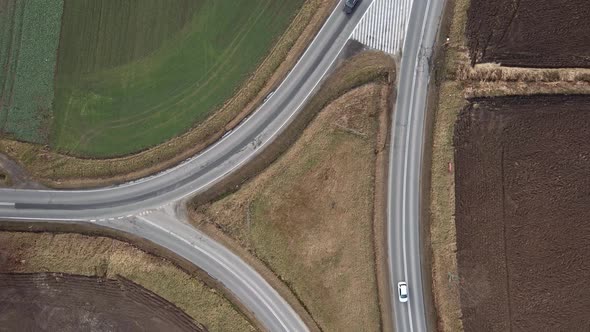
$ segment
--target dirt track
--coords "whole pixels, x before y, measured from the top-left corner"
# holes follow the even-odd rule
[[[37,274],[0,274],[0,330],[21,331],[78,331],[82,330],[95,331],[206,331],[188,316],[165,300],[135,284],[124,279],[115,280],[91,277],[49,273],[39,273]]]
[[[455,131],[457,255],[461,289],[460,293],[465,331],[586,331],[590,330],[590,232],[590,98],[577,96],[544,96],[540,97],[513,97],[476,100],[461,113]]]
[[[471,5],[468,12],[467,37],[473,62],[498,62],[507,66],[540,67],[590,67],[590,0],[569,0],[565,1],[549,0],[494,0],[471,0]]]

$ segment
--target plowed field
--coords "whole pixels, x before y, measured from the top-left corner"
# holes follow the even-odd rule
[[[590,67],[590,0],[569,0],[565,1],[547,0],[472,0],[468,15],[467,34],[472,61],[477,62],[497,62],[507,66],[540,67]]]
[[[0,274],[0,330],[23,331],[78,331],[82,330],[93,331],[203,331],[205,330],[180,310],[161,298],[137,285],[124,279],[116,280],[82,276],[48,273],[37,274]]]
[[[579,96],[539,96],[535,97],[510,97],[474,100],[462,111],[455,129],[457,255],[461,289],[460,295],[465,331],[590,331],[590,323],[590,207],[590,98]]]

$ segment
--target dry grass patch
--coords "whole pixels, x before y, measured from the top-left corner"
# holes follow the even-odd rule
[[[437,107],[433,137],[432,165],[431,172],[432,180],[430,202],[431,223],[430,227],[431,237],[431,245],[433,253],[432,262],[432,274],[434,298],[438,316],[438,330],[443,331],[462,331],[461,313],[456,255],[456,238],[454,214],[455,210],[455,194],[453,165],[454,157],[454,151],[452,143],[455,121],[459,112],[466,103],[461,86],[458,82],[444,82],[439,88],[439,102]],[[449,162],[451,166],[451,172],[449,168]]]
[[[584,68],[533,68],[511,67],[504,67],[499,64],[493,63],[478,64],[473,67],[465,58],[465,53],[462,52],[457,70],[457,79],[468,81],[494,82],[498,81],[515,82],[590,82],[590,69]]]
[[[563,81],[553,82],[515,82],[498,81],[494,82],[471,82],[466,85],[464,92],[466,98],[476,97],[493,96],[527,95],[542,94],[586,94],[590,93],[590,83],[581,81],[577,82],[567,82]]]
[[[441,76],[442,82],[438,87],[435,108],[432,148],[431,180],[430,193],[430,235],[432,255],[432,285],[435,308],[437,315],[437,330],[447,332],[454,332],[463,331],[463,326],[461,320],[461,312],[456,255],[456,236],[454,215],[455,207],[455,194],[453,166],[454,158],[453,139],[454,125],[458,114],[466,102],[464,95],[464,84],[457,79],[457,69],[463,61],[468,61],[466,50],[464,34],[469,0],[456,0],[449,3],[453,5],[449,34],[450,42],[446,44],[442,65]]]
[[[230,130],[255,109],[272,89],[285,77],[304,51],[336,4],[336,0],[307,0],[283,36],[279,39],[267,58],[263,61],[256,71],[237,93],[209,118],[185,134],[145,151],[127,157],[108,159],[84,159],[56,153],[45,146],[30,144],[0,138],[0,151],[23,165],[35,177],[41,182],[50,187],[63,188],[101,186],[138,179],[170,167],[197,153],[221,137],[225,131]]]
[[[197,321],[205,325],[211,331],[254,331],[255,329],[242,314],[237,311],[229,301],[212,289],[167,261],[144,252],[127,243],[103,237],[91,237],[75,234],[0,232],[0,272],[30,273],[35,272],[55,272],[112,278],[118,275],[122,276],[140,285],[173,303]]]
[[[373,214],[375,159],[379,113],[387,110],[389,87],[382,84],[368,84],[347,93],[325,108],[305,130],[297,142],[282,156],[266,170],[244,185],[236,192],[205,206],[197,207],[194,217],[197,224],[212,224],[252,253],[289,286],[323,331],[339,331],[379,330],[381,324],[375,270],[375,251],[373,237]]]

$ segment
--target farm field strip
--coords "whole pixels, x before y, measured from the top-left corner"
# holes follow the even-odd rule
[[[43,144],[47,142],[47,138],[53,98],[53,83],[63,4],[63,1],[29,1],[16,0],[0,3],[2,9],[0,27],[0,56],[2,68],[0,72],[0,132],[16,139]]]
[[[2,106],[9,105],[11,98],[16,66],[16,59],[18,56],[18,48],[12,46],[15,44],[14,40],[20,40],[22,16],[23,8],[22,3],[16,3],[16,1],[5,1],[3,10],[0,14],[0,58],[1,62],[0,79],[0,110],[1,120],[2,127],[6,119],[8,109]]]

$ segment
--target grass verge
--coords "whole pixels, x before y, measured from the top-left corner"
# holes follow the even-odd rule
[[[443,82],[439,88],[439,98],[435,120],[435,126],[433,137],[432,166],[431,171],[432,181],[430,201],[431,225],[430,231],[433,256],[432,263],[432,275],[435,306],[437,311],[439,331],[462,331],[460,302],[459,301],[459,288],[456,257],[456,240],[454,215],[455,207],[454,174],[453,170],[454,152],[452,143],[455,121],[459,111],[466,104],[460,83],[454,82]]]
[[[437,331],[454,332],[463,331],[459,294],[456,255],[456,238],[454,214],[455,208],[455,194],[453,164],[454,160],[453,137],[455,121],[459,112],[466,103],[464,95],[464,83],[459,80],[457,71],[461,63],[467,60],[464,34],[469,0],[456,0],[448,2],[450,17],[445,19],[450,25],[447,42],[443,54],[443,58],[435,72],[437,94],[434,103],[434,124],[432,138],[430,202],[430,233],[432,284],[432,290],[437,319]]]
[[[223,297],[197,279],[189,275],[167,261],[144,252],[126,243],[103,237],[91,237],[75,234],[0,232],[0,268],[5,272],[31,273],[36,272],[58,272],[111,278],[120,275],[140,285],[173,303],[199,322],[207,326],[210,331],[252,331],[256,329]]]
[[[191,213],[194,223],[216,238],[228,243],[250,262],[255,258],[259,260],[254,266],[283,294],[285,284],[295,297],[286,295],[287,300],[299,302],[321,330],[336,331],[380,330],[382,326],[376,272],[377,271],[374,224],[385,221],[375,219],[375,187],[378,152],[385,149],[384,137],[378,135],[380,115],[390,110],[391,85],[386,84],[392,77],[393,59],[371,51],[349,60],[328,79],[313,98],[295,124],[266,150],[259,164],[251,164],[208,196],[200,197],[194,202]],[[240,189],[230,194],[227,188],[237,189],[236,184]],[[203,203],[221,195],[222,197],[210,203]],[[364,84],[376,80],[380,83]],[[250,181],[243,183],[257,173]]]
[[[140,153],[120,158],[106,159],[84,159],[57,153],[47,147],[19,142],[0,138],[0,151],[6,154],[29,170],[32,176],[47,186],[61,188],[87,187],[108,185],[138,179],[170,167],[197,153],[220,138],[224,132],[231,129],[252,112],[286,75],[293,66],[317,32],[335,5],[336,0],[307,0],[285,33],[278,41],[268,56],[235,95],[218,110],[201,124],[181,136]]]

